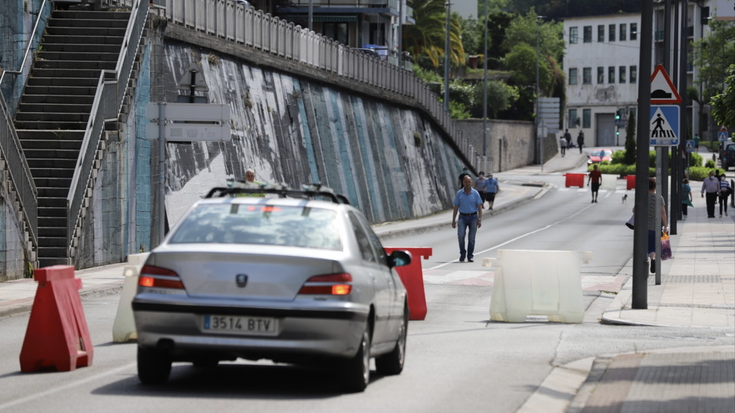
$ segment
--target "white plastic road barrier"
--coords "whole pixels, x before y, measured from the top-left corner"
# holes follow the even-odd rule
[[[603,174],[602,177],[602,182],[600,188],[600,189],[609,190],[613,190],[613,191],[617,189],[617,176],[615,175],[607,174]]]
[[[490,306],[490,319],[494,321],[517,322],[527,322],[527,317],[546,316],[549,322],[582,323],[584,315],[579,261],[587,263],[592,259],[592,251],[574,251],[498,250],[496,258],[483,258],[483,267],[495,267],[493,290]]]
[[[128,255],[128,263],[131,264],[124,267],[123,274],[125,277],[123,285],[123,290],[118,305],[117,313],[113,326],[113,342],[126,342],[130,340],[137,339],[137,334],[134,321],[132,309],[132,300],[136,293],[139,274],[142,267],[148,257],[149,253],[141,253]]]

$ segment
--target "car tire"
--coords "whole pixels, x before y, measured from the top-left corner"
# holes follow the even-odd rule
[[[408,308],[405,308],[403,318],[401,322],[400,331],[394,349],[389,353],[382,356],[376,357],[376,370],[378,374],[385,375],[396,375],[401,373],[404,367],[406,347],[407,331],[409,316]]]
[[[166,352],[158,350],[146,348],[139,346],[137,353],[137,363],[138,377],[141,383],[149,385],[162,384],[168,380],[170,374],[172,363],[171,359]]]
[[[357,354],[352,358],[344,361],[342,368],[342,376],[344,389],[348,392],[353,393],[363,392],[366,388],[368,384],[370,375],[370,354],[371,338],[368,324],[362,334]]]

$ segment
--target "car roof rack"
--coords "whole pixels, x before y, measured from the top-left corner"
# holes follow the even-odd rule
[[[240,195],[246,195],[253,194],[257,195],[274,194],[281,198],[290,198],[313,199],[321,198],[337,204],[343,204],[350,205],[349,200],[344,196],[339,194],[335,194],[330,188],[324,187],[319,184],[311,184],[307,185],[303,185],[301,190],[294,189],[281,185],[272,185],[268,186],[264,185],[256,188],[222,187],[216,187],[211,189],[204,198],[234,197]]]

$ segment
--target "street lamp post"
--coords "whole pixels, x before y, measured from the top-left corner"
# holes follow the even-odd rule
[[[484,24],[485,28],[484,33],[483,66],[483,156],[487,157],[487,97],[487,60],[488,38],[488,1],[485,0],[484,5],[484,11],[485,17]]]
[[[535,119],[536,133],[537,140],[539,147],[539,162],[543,172],[543,147],[541,139],[541,132],[539,131],[540,127],[539,120],[539,108],[540,110],[539,101],[540,92],[539,77],[540,55],[540,48],[539,44],[540,38],[540,21],[546,16],[537,16],[536,22],[537,24],[536,49],[537,53],[536,76],[536,85],[535,89],[536,97]]]
[[[444,107],[446,111],[449,111],[449,62],[450,40],[450,26],[451,4],[448,0],[445,4],[446,8],[445,46],[444,77],[445,84],[444,91]]]

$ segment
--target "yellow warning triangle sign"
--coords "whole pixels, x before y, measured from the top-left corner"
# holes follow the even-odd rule
[[[651,104],[657,105],[674,104],[678,104],[682,102],[682,100],[676,88],[670,79],[668,74],[662,65],[657,65],[651,77]]]

